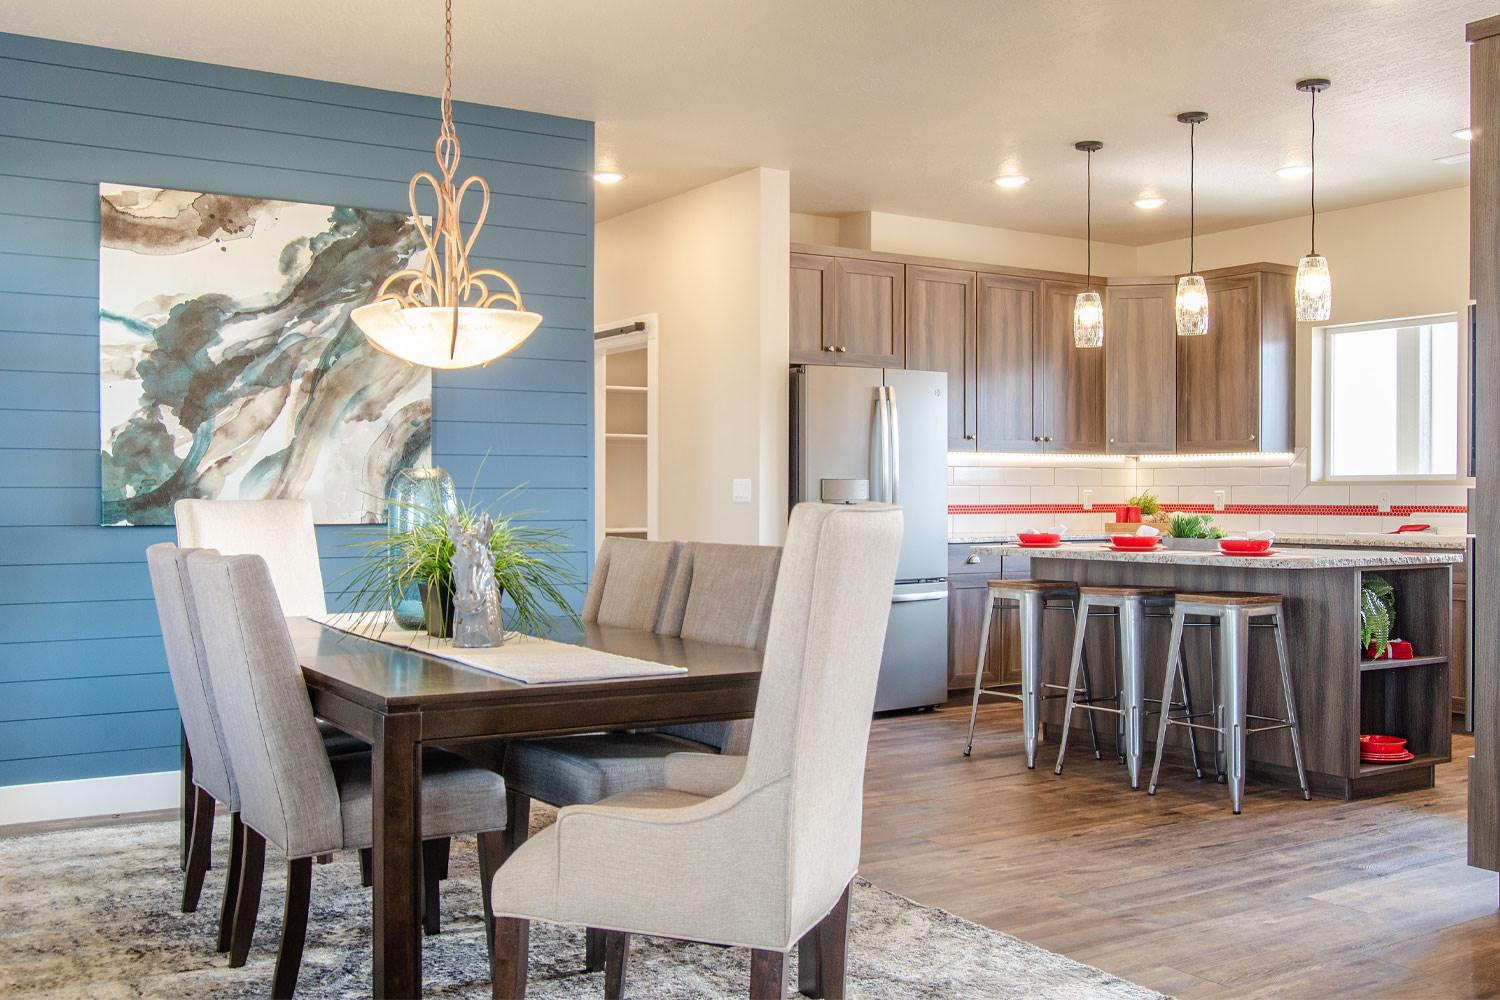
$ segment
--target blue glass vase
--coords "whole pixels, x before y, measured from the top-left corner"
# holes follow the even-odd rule
[[[392,478],[387,495],[386,516],[388,531],[392,535],[406,533],[439,518],[443,520],[457,513],[458,505],[454,480],[448,472],[440,468],[410,468],[399,470]],[[423,629],[426,625],[426,614],[417,585],[413,582],[399,592],[392,592],[392,608],[396,625],[406,629]]]

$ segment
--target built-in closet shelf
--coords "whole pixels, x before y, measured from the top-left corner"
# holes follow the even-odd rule
[[[648,435],[644,433],[628,433],[610,432],[605,435],[607,441],[634,442],[643,443],[648,440]]]
[[[611,527],[605,529],[605,534],[644,534],[648,531],[646,527]]]
[[[645,393],[649,390],[646,386],[626,385],[605,385],[606,390],[610,392],[629,393]]]

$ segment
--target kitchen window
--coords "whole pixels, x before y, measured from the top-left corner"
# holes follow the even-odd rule
[[[1453,314],[1320,328],[1322,381],[1321,438],[1325,478],[1453,478],[1458,475],[1460,406],[1460,341],[1457,317]]]

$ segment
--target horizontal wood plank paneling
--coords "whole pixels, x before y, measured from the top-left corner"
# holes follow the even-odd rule
[[[98,182],[107,181],[406,211],[409,174],[431,166],[438,111],[436,99],[0,34],[0,336],[6,348],[0,355],[0,785],[153,771],[176,767],[178,724],[143,557],[146,546],[175,537],[171,528],[107,528],[99,520],[98,335]],[[592,558],[592,361],[593,125],[587,122],[461,102],[454,107],[464,144],[463,169],[484,175],[495,195],[475,248],[476,263],[503,269],[519,281],[528,307],[546,316],[543,326],[515,353],[483,369],[434,375],[434,462],[452,470],[461,491],[480,504],[496,503],[511,487],[524,486],[503,508],[529,511],[523,522],[562,531],[567,563],[584,579]],[[323,526],[317,538],[330,605],[336,608],[361,543],[379,526]]]

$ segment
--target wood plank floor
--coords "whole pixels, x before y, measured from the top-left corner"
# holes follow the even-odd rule
[[[1249,781],[1243,815],[1232,815],[1225,787],[1166,764],[1157,796],[1129,790],[1122,765],[1095,761],[1085,741],[1073,741],[1063,777],[1052,775],[1056,744],[1045,744],[1033,772],[1023,765],[1018,706],[998,704],[982,708],[973,758],[962,757],[968,705],[875,720],[868,764],[862,874],[884,888],[947,910],[1153,988],[1183,997],[1500,997],[1500,932],[1496,875],[1465,865],[1468,736],[1454,736],[1454,763],[1439,767],[1437,788],[1351,803],[1301,797]]]

